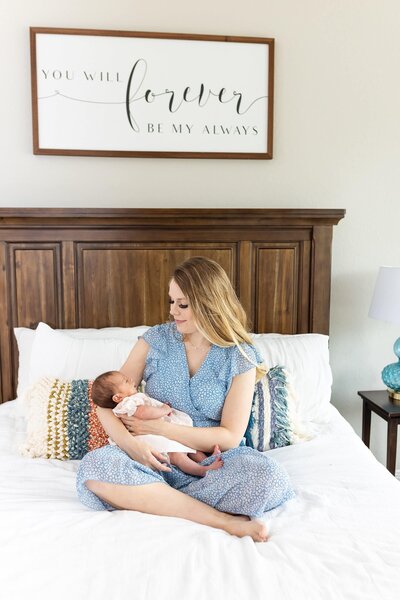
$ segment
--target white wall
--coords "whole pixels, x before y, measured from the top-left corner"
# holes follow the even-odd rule
[[[394,326],[366,318],[377,270],[380,264],[400,265],[398,226],[400,191],[400,86],[399,67],[400,45],[400,3],[396,0],[249,0],[245,3],[229,0],[205,0],[197,3],[180,0],[113,0],[34,0],[0,0],[0,14],[3,26],[0,39],[1,79],[0,206],[100,206],[195,207],[312,207],[347,208],[347,217],[334,230],[331,337],[331,352],[334,380],[333,401],[359,433],[361,426],[361,402],[356,393],[357,389],[381,389],[380,368],[393,359],[391,347],[400,330]],[[131,159],[33,156],[31,134],[29,26],[94,28],[275,37],[276,41],[275,85],[275,144],[273,161]],[[372,417],[372,449],[380,461],[385,461],[385,421]]]

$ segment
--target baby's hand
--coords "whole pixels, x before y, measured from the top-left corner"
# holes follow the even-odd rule
[[[162,404],[164,405],[160,407],[160,411],[163,417],[164,416],[169,416],[172,414],[172,410],[170,406],[169,405],[165,403],[166,404]]]

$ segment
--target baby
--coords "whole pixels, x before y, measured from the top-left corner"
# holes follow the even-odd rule
[[[192,426],[192,420],[188,415],[154,399],[143,393],[139,393],[133,381],[118,371],[109,371],[98,376],[94,381],[92,387],[92,399],[95,404],[104,408],[112,408],[116,415],[123,414],[141,419],[156,419],[163,418],[175,423]],[[207,471],[221,468],[223,464],[220,454],[220,449],[218,445],[215,446],[212,455],[216,459],[209,465],[205,466],[198,464],[208,456],[200,451],[185,452],[191,449],[161,436],[135,436],[149,442],[150,446],[161,452],[167,452],[171,463],[187,474],[203,477]],[[168,447],[179,447],[183,448],[177,451],[168,451]]]

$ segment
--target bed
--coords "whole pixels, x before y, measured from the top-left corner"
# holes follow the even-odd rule
[[[399,598],[400,526],[395,511],[400,504],[400,483],[379,463],[329,401],[329,365],[327,359],[332,231],[345,213],[339,210],[217,209],[108,209],[0,209],[0,342],[2,403],[0,407],[0,591],[5,600],[61,598],[125,599],[220,598],[351,599]],[[22,388],[32,375],[33,354],[37,369],[54,358],[48,341],[42,348],[42,359],[37,347],[40,330],[55,338],[73,329],[78,340],[100,335],[103,344],[118,331],[124,337],[126,330],[166,320],[166,285],[173,265],[198,253],[217,260],[225,267],[250,317],[255,334],[270,333],[261,337],[268,353],[274,346],[293,373],[293,386],[297,388],[303,421],[310,435],[308,440],[268,451],[289,471],[297,497],[264,516],[271,534],[268,543],[259,544],[190,522],[126,511],[94,512],[79,504],[75,491],[76,460],[32,459],[20,455],[27,424],[21,406]],[[302,358],[298,348],[310,348],[314,358]],[[14,329],[19,331],[19,355]],[[39,321],[48,324],[35,329]]]

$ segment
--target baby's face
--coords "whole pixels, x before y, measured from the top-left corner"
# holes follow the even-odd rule
[[[128,377],[121,373],[118,373],[118,375],[115,375],[115,393],[122,399],[133,394],[137,393],[137,388],[134,383],[132,379]]]

